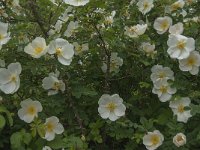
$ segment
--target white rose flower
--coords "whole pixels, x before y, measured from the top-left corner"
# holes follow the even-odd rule
[[[45,126],[45,137],[44,137],[47,141],[51,141],[55,138],[55,134],[62,134],[64,132],[64,128],[62,124],[60,122],[59,124],[59,119],[57,117],[53,116],[51,117],[46,119]]]
[[[167,80],[174,80],[174,72],[168,67],[164,67],[161,65],[154,65],[151,69],[152,74],[151,75],[150,77],[153,83],[160,82],[161,82],[165,84],[167,83]]]
[[[33,118],[38,117],[38,112],[41,112],[43,108],[42,107],[41,103],[38,101],[33,101],[29,98],[30,99],[27,99],[21,102],[20,104],[22,108],[20,110],[19,108],[18,114],[19,118],[24,121],[28,123],[30,123],[35,119]]]
[[[125,115],[125,112],[126,108],[124,104],[123,103],[123,99],[118,96],[120,95],[116,94],[113,95],[103,94],[99,100],[98,105],[99,103],[98,111],[100,115],[103,119],[107,119],[108,118],[112,121],[114,121],[120,118],[120,117]]]
[[[112,11],[111,15],[106,17],[105,16],[105,21],[103,22],[107,25],[111,25],[114,21],[114,18],[116,14],[116,11]]]
[[[141,24],[143,25],[138,24],[137,25],[129,27],[125,26],[125,33],[124,34],[132,38],[136,38],[139,37],[139,36],[144,34],[147,28],[147,24]]]
[[[89,4],[89,0],[64,0],[65,3],[73,6],[83,6],[87,4],[88,2]]]
[[[115,52],[113,52],[111,53],[110,66],[110,72],[116,72],[116,74],[119,70],[119,67],[123,65],[123,59],[117,56],[119,54]],[[103,63],[103,66],[101,68],[104,73],[107,71],[107,67],[106,63]]]
[[[53,73],[51,73],[50,72],[49,77],[45,77],[42,82],[43,82],[42,85],[45,90],[48,90],[48,95],[53,95],[57,94],[59,90],[63,92],[65,91],[65,84],[62,80],[58,80],[59,73],[59,71],[57,75]]]
[[[67,29],[64,33],[64,36],[70,37],[75,33],[77,28],[79,27],[78,22],[78,21],[73,22],[75,21],[70,21],[70,23],[68,25]]]
[[[176,58],[180,60],[180,59],[184,59],[188,57],[189,57],[191,51],[195,50],[195,40],[192,38],[188,38],[182,35],[170,35],[168,40],[167,43],[167,44],[169,47],[167,51],[171,58]]]
[[[5,44],[10,40],[10,33],[6,32],[8,31],[8,23],[6,23],[0,22],[0,47]]]
[[[58,58],[58,60],[61,64],[66,65],[70,65],[72,61],[72,59],[74,55],[74,46],[71,44],[66,40],[61,38],[57,38],[57,39],[51,42],[50,41],[48,52],[50,54],[56,54]]]
[[[183,23],[180,22],[174,25],[169,28],[169,33],[172,34],[182,34],[184,29],[183,27]]]
[[[175,116],[176,114],[177,116],[177,121],[186,123],[190,117],[192,117],[191,113],[190,112],[192,111],[188,110],[185,110],[185,107],[189,107],[189,106],[191,102],[190,98],[186,97],[183,98],[182,98],[179,100],[171,101],[169,106],[172,110]]]
[[[34,58],[39,58],[47,53],[47,48],[45,39],[40,37],[36,37],[35,39],[24,48],[24,52],[30,55]]]
[[[88,51],[89,48],[88,43],[87,43],[80,45],[76,42],[73,43],[73,44],[75,48],[74,47],[75,55],[79,55],[85,51]]]
[[[160,146],[161,146],[164,140],[164,136],[159,132],[161,131],[155,130],[152,132],[148,132],[143,138],[143,143],[146,147],[148,150],[154,150],[158,148]]]
[[[177,135],[173,137],[173,143],[178,147],[182,146],[186,144],[186,136],[182,133],[177,133],[179,134],[175,134]]]
[[[19,76],[22,70],[21,66],[22,65],[18,62],[14,63],[11,63],[6,70],[6,68],[0,68],[0,89],[6,94],[12,94],[14,93],[19,89],[20,85],[20,80]]]
[[[44,146],[42,150],[52,150],[49,146],[45,146],[45,148]]]
[[[180,70],[184,71],[188,71],[193,75],[197,75],[199,71],[200,61],[200,56],[199,52],[195,51],[192,51],[189,56],[190,57],[184,58],[186,59],[179,60],[179,66]]]
[[[170,17],[166,16],[164,17],[158,17],[155,21],[153,26],[156,31],[157,29],[157,33],[160,34],[164,34],[169,28],[172,24],[172,19]]]
[[[139,0],[137,4],[138,7],[140,12],[142,12],[143,15],[144,13],[144,15],[150,11],[154,6],[153,4],[153,0]]]
[[[146,56],[151,56],[153,58],[156,53],[157,55],[157,51],[155,51],[155,45],[148,42],[143,42],[141,46],[142,50],[146,53]]]
[[[176,88],[171,88],[169,84],[165,82],[164,83],[160,82],[156,82],[154,85],[152,92],[152,93],[157,94],[160,101],[163,102],[169,101],[171,99],[172,95],[176,93]]]
[[[170,9],[171,7],[171,11],[174,11],[180,8],[183,8],[185,4],[184,0],[179,0],[175,2],[171,5]]]

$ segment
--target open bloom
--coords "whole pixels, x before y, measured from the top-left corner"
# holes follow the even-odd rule
[[[170,17],[166,16],[164,17],[158,17],[155,21],[153,26],[156,31],[157,29],[157,33],[159,34],[162,34],[166,32],[172,24],[172,19]]]
[[[186,59],[179,60],[179,66],[180,70],[184,71],[188,71],[193,75],[194,75],[198,74],[199,70],[200,62],[200,56],[199,52],[195,51],[192,51],[189,56],[190,57],[184,58]]]
[[[73,44],[75,48],[74,47],[75,55],[79,55],[85,51],[88,51],[89,48],[88,43],[82,44],[81,45],[76,42],[73,43]]]
[[[119,54],[115,52],[113,52],[111,53],[110,66],[110,72],[118,72],[119,71],[119,67],[123,65],[123,59],[117,56]],[[104,62],[102,67],[101,68],[104,73],[107,71],[107,64]]]
[[[157,51],[155,51],[155,45],[148,42],[143,42],[141,46],[142,50],[145,52],[146,56],[151,56],[153,58],[156,53],[157,55]]]
[[[19,108],[18,115],[20,119],[26,121],[24,122],[31,123],[34,119],[36,117],[38,117],[38,112],[41,112],[42,110],[42,106],[40,102],[38,101],[32,101],[31,99],[27,99],[23,101],[20,104],[22,108],[20,110]]]
[[[186,144],[186,136],[182,133],[178,133],[177,135],[173,137],[173,143],[178,147],[182,146]]]
[[[6,70],[6,68],[0,68],[0,89],[6,94],[12,94],[14,93],[19,89],[20,85],[20,80],[19,76],[22,70],[21,66],[22,65],[18,62],[14,63],[11,63]]]
[[[65,3],[73,6],[82,6],[86,5],[89,1],[90,0],[64,0]]]
[[[120,118],[120,117],[125,115],[125,112],[126,108],[124,104],[123,103],[123,99],[118,96],[120,95],[116,94],[113,95],[103,94],[99,100],[98,105],[99,103],[98,111],[100,115],[103,119],[107,119],[108,118],[112,121],[114,121]]]
[[[70,65],[72,61],[72,58],[74,54],[74,46],[71,44],[66,40],[61,38],[57,38],[57,39],[51,42],[50,41],[48,52],[50,54],[56,54],[58,58],[58,60],[61,64],[66,65]]]
[[[139,0],[137,4],[138,7],[140,12],[142,12],[143,15],[144,13],[144,15],[150,11],[154,6],[153,4],[153,0]]]
[[[160,82],[156,82],[154,85],[152,92],[152,93],[157,94],[160,101],[163,102],[169,101],[171,99],[172,95],[176,93],[176,88],[174,88],[170,87],[170,86],[169,84],[165,82],[165,83]]]
[[[188,57],[189,57],[191,51],[195,50],[195,40],[192,38],[188,38],[182,35],[170,35],[168,40],[167,43],[169,47],[167,51],[171,58],[176,58],[180,60],[180,59],[184,59]]]
[[[64,90],[65,92],[65,85],[63,81],[62,80],[58,80],[59,72],[56,73],[58,74],[50,73],[49,76],[44,78],[42,82],[43,82],[42,85],[44,89],[48,90],[48,95],[53,95],[57,94],[59,90],[63,92]]]
[[[8,23],[6,23],[0,22],[0,47],[5,44],[10,40],[10,33],[7,32],[8,28]]]
[[[174,72],[168,67],[164,67],[161,65],[154,65],[151,69],[152,74],[150,75],[152,76],[150,76],[153,83],[159,82],[166,83],[168,79],[169,80],[174,80]]]
[[[125,29],[125,33],[124,34],[132,38],[136,38],[139,37],[139,36],[144,34],[147,28],[147,24],[141,24],[143,25],[138,24],[137,25],[129,27],[126,26]]]
[[[143,138],[143,143],[146,147],[148,150],[153,150],[157,149],[161,144],[162,146],[162,144],[164,140],[164,136],[159,132],[161,131],[155,130],[152,132],[148,132]]]
[[[190,117],[192,117],[191,113],[190,112],[192,111],[188,110],[185,110],[185,107],[189,107],[189,106],[191,102],[190,98],[186,97],[183,98],[182,98],[179,100],[171,101],[169,106],[172,110],[175,116],[176,114],[177,116],[177,121],[186,123]]]
[[[39,58],[47,53],[47,48],[45,39],[40,37],[36,37],[35,39],[24,48],[24,52],[30,55],[34,58]]]
[[[185,3],[185,1],[183,0],[179,0],[175,2],[170,6],[171,10],[171,11],[175,11],[176,10],[184,7]]]
[[[59,119],[57,117],[53,116],[51,117],[46,119],[45,126],[45,137],[44,137],[47,141],[51,141],[55,138],[55,134],[62,134],[64,132],[64,128],[62,124],[60,122],[59,124]]]
[[[175,24],[169,28],[169,33],[172,34],[182,34],[184,29],[183,27],[183,23],[179,22],[180,23]]]
[[[75,33],[77,28],[79,27],[78,22],[78,21],[73,22],[75,21],[70,21],[70,22],[67,27],[67,29],[64,33],[65,36],[70,37]]]

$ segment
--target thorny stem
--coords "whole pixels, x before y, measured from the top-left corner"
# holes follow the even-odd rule
[[[106,63],[107,69],[105,75],[105,82],[104,89],[105,91],[103,92],[107,93],[110,93],[110,72],[111,56],[111,52],[107,47],[102,35],[100,32],[100,31],[94,23],[92,23],[93,26],[98,35],[98,39],[99,38],[101,43],[100,46],[104,49],[106,56]]]
[[[30,0],[28,1],[28,5],[29,5],[31,10],[34,17],[42,32],[46,39],[48,36],[46,29],[45,31],[44,25],[40,18],[42,17],[40,16],[39,15],[37,9],[38,7],[36,3],[36,0]]]
[[[77,111],[76,106],[75,108],[74,101],[72,99],[71,88],[69,86],[67,80],[65,83],[66,86],[67,96],[68,99],[66,99],[66,103],[69,103],[70,108],[71,107],[76,119],[77,123],[78,123],[81,130],[82,135],[84,136],[85,134],[85,129],[83,125],[83,121],[80,116],[78,112]]]

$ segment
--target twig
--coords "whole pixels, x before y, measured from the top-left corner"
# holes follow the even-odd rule
[[[36,8],[38,8],[36,2],[36,0],[29,0],[28,3],[30,6],[30,8],[34,17],[42,32],[46,39],[48,36],[46,29],[45,31],[44,25],[41,20],[41,18],[40,20],[41,16],[39,16],[38,12]]]
[[[93,26],[98,35],[99,40],[100,38],[101,43],[102,44],[100,44],[103,49],[104,49],[106,56],[106,63],[107,69],[105,75],[105,84],[104,89],[105,91],[103,92],[108,93],[110,93],[110,70],[111,56],[111,52],[107,47],[102,35],[97,27],[93,22],[92,24]]]
[[[66,99],[66,103],[69,103],[71,108],[72,108],[72,110],[75,116],[77,123],[78,123],[81,130],[82,136],[86,135],[85,134],[85,129],[83,125],[83,122],[77,111],[76,106],[75,108],[74,101],[72,99],[71,88],[69,86],[67,80],[65,83],[66,86],[67,96],[68,99]]]

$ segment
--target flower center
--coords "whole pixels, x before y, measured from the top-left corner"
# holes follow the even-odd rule
[[[184,107],[181,103],[178,107],[178,111],[179,113],[183,113],[184,111]]]
[[[189,58],[187,63],[189,66],[193,66],[195,63],[195,59],[191,58]]]
[[[166,30],[168,28],[169,24],[167,20],[164,20],[161,24],[161,29]]]
[[[183,141],[183,140],[182,136],[178,136],[177,139],[178,142]]]
[[[46,130],[49,132],[53,132],[54,128],[55,130],[55,125],[52,123],[47,123],[46,126]]]
[[[30,106],[27,111],[28,114],[31,115],[35,115],[36,113],[36,108],[34,106]]]
[[[1,33],[0,35],[0,40],[3,40],[4,38],[4,37]]]
[[[43,48],[42,47],[38,47],[36,48],[35,49],[35,54],[40,54],[43,50]]]
[[[60,83],[59,82],[55,82],[52,88],[52,89],[57,90],[61,89],[60,88]]]
[[[62,49],[60,48],[56,48],[56,53],[59,57],[62,53]]]
[[[116,108],[116,104],[113,102],[111,102],[107,104],[106,108],[110,110],[110,112],[113,112]]]
[[[153,145],[157,145],[160,141],[159,137],[157,135],[153,135],[151,138],[151,142]]]
[[[160,91],[163,93],[167,93],[167,87],[165,86],[161,86]]]
[[[185,48],[186,44],[185,41],[179,41],[177,45],[177,48],[181,49],[181,50]]]
[[[145,11],[149,6],[148,1],[147,3],[146,1],[143,5]]]
[[[159,78],[163,79],[163,78],[167,77],[166,76],[164,72],[160,72],[159,74]]]
[[[176,10],[181,7],[181,4],[179,3],[175,3],[171,5],[171,8],[173,11]]]
[[[10,78],[11,82],[16,82],[17,78],[16,75],[12,75],[14,76],[10,76],[12,77]]]

